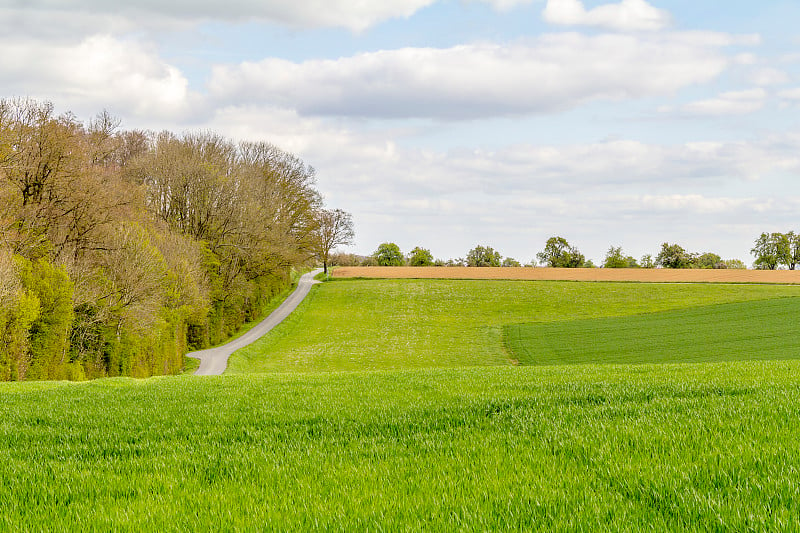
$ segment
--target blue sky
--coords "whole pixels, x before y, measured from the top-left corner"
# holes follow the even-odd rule
[[[562,235],[598,263],[612,244],[632,255],[656,254],[662,242],[677,242],[692,251],[710,251],[751,263],[750,248],[761,231],[800,231],[800,34],[800,2],[781,0],[612,0],[387,0],[361,3],[349,0],[195,1],[0,0],[4,31],[0,36],[0,81],[5,97],[24,96],[46,99],[87,119],[105,108],[120,118],[124,127],[185,131],[209,128],[238,140],[266,140],[297,154],[318,170],[318,185],[329,206],[353,212],[357,243],[348,250],[367,255],[383,241],[396,241],[404,251],[422,245],[441,258],[461,257],[479,243],[527,263],[552,235]]]

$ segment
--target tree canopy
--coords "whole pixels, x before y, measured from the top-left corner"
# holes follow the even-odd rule
[[[683,269],[692,268],[693,261],[695,260],[695,255],[687,252],[683,247],[677,244],[663,243],[660,251],[655,260],[656,264],[664,268]]]
[[[469,251],[466,258],[467,265],[473,267],[499,267],[501,264],[502,258],[501,254],[490,247],[479,245]]]
[[[313,248],[317,256],[323,263],[324,274],[327,274],[329,261],[331,252],[336,246],[352,244],[354,236],[352,218],[350,214],[340,209],[328,210],[322,209],[317,212],[316,219],[316,226],[313,243]]]
[[[390,242],[380,244],[372,256],[378,266],[403,266],[405,263],[405,259],[398,245]]]
[[[417,246],[411,251],[408,256],[408,265],[413,266],[430,266],[434,265],[434,260],[430,250]]]
[[[789,235],[776,232],[771,233],[762,233],[756,240],[751,252],[756,257],[754,265],[757,269],[772,270],[776,269],[781,265],[786,265],[794,269],[796,262],[793,256],[791,239]]]
[[[579,268],[584,266],[585,262],[585,258],[576,247],[571,246],[565,238],[561,237],[552,237],[547,240],[544,250],[536,255],[540,262],[550,267],[559,268]]]
[[[631,256],[624,255],[621,247],[612,247],[609,248],[603,263],[603,268],[638,268],[639,265],[636,259]]]

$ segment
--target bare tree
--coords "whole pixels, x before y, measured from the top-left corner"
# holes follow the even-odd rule
[[[351,214],[339,209],[319,211],[317,216],[318,228],[316,234],[315,253],[323,263],[323,268],[326,275],[331,250],[340,245],[349,245],[353,243],[354,233]]]

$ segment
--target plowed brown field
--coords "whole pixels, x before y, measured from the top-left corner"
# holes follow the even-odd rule
[[[693,282],[698,283],[752,283],[775,284],[800,284],[800,271],[779,270],[775,271],[748,270],[652,269],[581,269],[535,268],[526,267],[514,268],[440,267],[338,267],[331,272],[335,278],[351,278],[355,277],[376,278],[470,279],[537,280],[562,281],[591,281],[595,282],[608,281],[679,283]]]

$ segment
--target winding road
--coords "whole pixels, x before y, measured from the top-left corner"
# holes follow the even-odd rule
[[[204,350],[188,353],[187,357],[200,359],[200,365],[193,375],[221,375],[227,367],[229,357],[235,351],[256,341],[284,320],[302,301],[310,291],[311,286],[319,282],[312,279],[323,270],[317,269],[301,276],[296,289],[290,294],[284,302],[262,321],[242,336],[224,345]]]

